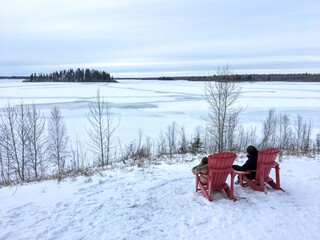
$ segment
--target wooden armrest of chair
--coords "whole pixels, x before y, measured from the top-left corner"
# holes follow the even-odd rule
[[[242,171],[238,171],[234,170],[234,173],[237,175],[244,175],[248,174],[252,172],[255,172],[255,170]]]

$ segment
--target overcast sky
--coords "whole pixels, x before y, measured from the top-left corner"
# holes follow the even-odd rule
[[[320,0],[170,0],[0,0],[0,75],[29,75],[33,72],[50,72],[67,68],[94,68],[110,72],[113,76],[180,75],[206,75],[215,73],[217,67],[229,64],[235,73],[320,72]]]

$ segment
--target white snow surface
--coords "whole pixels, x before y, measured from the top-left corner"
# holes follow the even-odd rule
[[[222,239],[271,240],[298,239],[319,239],[320,233],[320,176],[320,159],[301,157],[283,157],[281,164],[281,185],[285,192],[276,190],[266,187],[266,193],[256,192],[249,187],[235,186],[236,202],[227,199],[225,193],[220,191],[213,192],[213,201],[210,202],[202,196],[200,192],[195,192],[195,180],[190,170],[193,166],[197,164],[201,156],[179,155],[168,161],[161,160],[158,164],[146,166],[142,168],[134,167],[128,167],[107,169],[90,177],[69,178],[60,182],[53,180],[0,188],[0,240],[35,239]],[[240,164],[246,159],[242,157],[238,157],[236,161]]]

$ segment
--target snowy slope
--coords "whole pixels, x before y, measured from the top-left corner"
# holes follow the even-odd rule
[[[164,163],[143,168],[131,167],[111,169],[102,172],[91,177],[79,177],[75,179],[66,179],[61,182],[53,181],[26,184],[18,187],[5,187],[0,189],[0,239],[153,239],[262,239],[319,239],[320,233],[320,174],[320,160],[303,157],[284,157],[281,164],[281,181],[285,192],[277,191],[267,188],[267,194],[254,191],[248,187],[244,188],[236,186],[234,191],[239,201],[235,202],[227,199],[223,192],[215,192],[213,201],[209,202],[201,194],[194,191],[194,177],[191,173],[190,168],[198,163],[199,156],[180,156],[172,160],[176,164]]]

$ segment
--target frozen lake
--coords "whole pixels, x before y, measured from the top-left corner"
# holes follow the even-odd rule
[[[51,108],[56,105],[61,110],[70,136],[82,138],[86,135],[88,103],[100,87],[101,93],[112,105],[112,112],[116,118],[120,118],[120,125],[117,131],[117,138],[126,143],[138,137],[139,130],[143,131],[143,136],[150,136],[153,140],[174,121],[180,126],[184,126],[188,134],[192,134],[195,128],[203,124],[202,116],[206,114],[208,108],[204,98],[204,82],[172,81],[132,80],[121,80],[117,83],[24,83],[19,80],[0,80],[0,109],[9,103],[18,104],[22,101],[25,104],[36,104],[38,109],[42,111],[47,117]],[[246,108],[241,115],[241,123],[245,126],[261,126],[261,122],[266,118],[269,109],[274,108],[277,113],[285,113],[289,115],[292,122],[296,119],[297,114],[301,115],[305,121],[313,121],[313,135],[320,132],[320,124],[318,120],[320,113],[320,83],[278,82],[261,82],[257,83],[241,83],[242,93],[239,99],[239,104]]]

